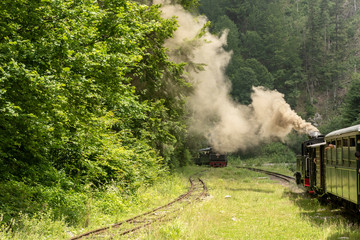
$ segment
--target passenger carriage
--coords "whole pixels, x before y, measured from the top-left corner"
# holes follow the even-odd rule
[[[326,181],[325,188],[326,192],[330,193],[341,198],[349,201],[358,205],[360,203],[359,194],[360,196],[359,162],[355,156],[356,151],[360,152],[360,125],[350,127],[331,132],[325,136],[326,146],[325,151],[325,175]]]

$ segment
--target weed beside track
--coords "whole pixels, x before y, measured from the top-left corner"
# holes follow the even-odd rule
[[[179,211],[189,204],[195,201],[202,199],[206,195],[207,191],[206,185],[200,178],[196,177],[190,177],[189,180],[191,186],[188,192],[179,196],[178,198],[174,200],[169,203],[154,209],[150,211],[132,218],[114,224],[110,226],[101,228],[91,231],[85,233],[71,238],[71,240],[86,239],[111,239],[126,235],[140,229],[150,225],[156,222],[165,221],[169,221],[175,217],[175,213]]]

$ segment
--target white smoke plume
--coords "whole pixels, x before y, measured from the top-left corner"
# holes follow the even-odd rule
[[[279,92],[266,89],[262,87],[253,87],[252,104],[248,106],[239,104],[232,100],[229,93],[231,86],[224,73],[226,67],[231,57],[231,52],[226,52],[223,48],[226,43],[226,32],[220,37],[212,35],[207,30],[199,36],[208,20],[203,16],[195,17],[178,5],[170,5],[162,0],[155,0],[155,4],[162,4],[163,17],[168,18],[177,16],[179,27],[173,38],[168,40],[165,45],[169,50],[172,60],[179,62],[186,61],[203,65],[204,69],[200,71],[196,67],[188,68],[189,75],[195,89],[189,101],[189,105],[192,115],[191,130],[204,135],[214,149],[220,152],[232,152],[238,150],[244,150],[261,142],[275,137],[283,140],[293,130],[303,133],[319,132],[316,128],[299,117],[284,100],[284,96]]]

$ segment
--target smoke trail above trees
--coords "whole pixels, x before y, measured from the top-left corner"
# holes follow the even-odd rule
[[[195,17],[178,5],[168,5],[164,1],[156,0],[155,4],[163,4],[161,10],[165,18],[176,16],[179,24],[178,30],[174,33],[174,37],[168,40],[165,45],[169,50],[172,60],[178,62],[187,62],[188,80],[194,85],[194,90],[188,102],[189,109],[192,115],[190,125],[190,130],[203,135],[216,150],[222,152],[231,152],[239,150],[244,150],[249,147],[273,138],[284,139],[293,129],[301,133],[310,134],[319,130],[299,117],[284,100],[283,94],[261,87],[253,87],[253,92],[251,96],[252,104],[248,105],[242,105],[233,101],[230,96],[231,85],[225,75],[225,69],[231,57],[231,52],[226,52],[223,48],[226,44],[226,31],[219,37],[211,34],[204,26],[207,22],[206,17],[202,16]]]

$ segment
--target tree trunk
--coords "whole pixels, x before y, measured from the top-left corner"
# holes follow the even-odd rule
[[[325,25],[324,27],[324,49],[325,55],[327,52],[327,29]]]
[[[357,0],[354,0],[354,9],[356,13],[357,10]]]
[[[299,11],[298,7],[299,3],[299,0],[297,0],[296,3],[296,11],[298,12]],[[353,0],[355,1],[357,0]]]

